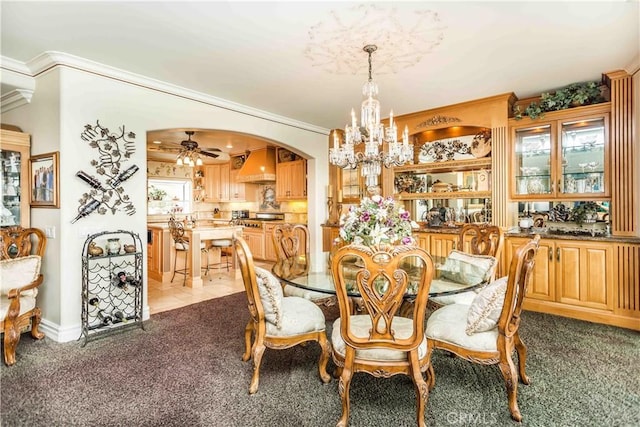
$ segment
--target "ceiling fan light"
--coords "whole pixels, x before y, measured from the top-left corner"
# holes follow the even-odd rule
[[[181,166],[183,165],[183,161],[181,157],[179,156],[176,161],[176,165]]]
[[[196,161],[196,165],[198,166],[202,166],[203,164],[202,158],[199,155]]]

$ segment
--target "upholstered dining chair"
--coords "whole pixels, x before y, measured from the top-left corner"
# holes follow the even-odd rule
[[[318,342],[321,348],[318,370],[322,382],[327,383],[332,379],[326,370],[330,354],[331,347],[326,335],[325,317],[320,308],[309,300],[298,297],[285,297],[279,282],[269,271],[255,266],[252,255],[246,242],[241,238],[235,238],[234,245],[246,292],[250,317],[245,329],[245,351],[242,357],[243,361],[253,360],[253,374],[249,390],[250,395],[258,391],[260,365],[265,348],[284,349],[311,341]]]
[[[184,226],[182,222],[176,220],[175,218],[171,217],[168,222],[168,226],[174,243],[174,266],[171,281],[172,283],[176,274],[182,274],[184,277],[183,286],[185,286],[187,277],[189,273],[188,262],[189,240],[185,235]],[[201,242],[200,247],[201,254],[205,255],[207,260],[203,267],[207,275],[209,271],[208,252],[205,242]],[[184,254],[184,268],[181,269],[177,269],[178,254]]]
[[[15,354],[23,329],[31,326],[31,336],[36,339],[42,339],[45,335],[38,330],[41,317],[41,310],[36,305],[36,297],[38,293],[38,288],[43,282],[43,275],[40,271],[41,260],[44,255],[47,240],[45,235],[41,230],[34,228],[11,227],[0,230],[0,329],[3,335],[3,347],[5,364],[10,366],[16,363]]]
[[[447,283],[447,278],[452,277],[451,270],[460,271],[462,275],[466,274],[464,270],[465,265],[474,271],[474,275],[483,281],[494,280],[504,244],[504,235],[500,227],[486,224],[476,224],[470,223],[464,225],[459,232],[453,251],[449,256],[440,270],[441,277],[434,280],[433,286],[443,291],[454,285]],[[433,305],[440,306],[455,303],[470,304],[477,294],[475,290],[451,295],[435,297],[430,300]]]
[[[531,272],[534,266],[534,259],[539,246],[540,236],[536,235],[533,239],[517,249],[509,267],[508,276],[498,279],[483,289],[476,297],[471,305],[461,304],[451,304],[438,309],[429,316],[426,329],[428,348],[428,361],[434,349],[445,350],[471,362],[486,365],[497,364],[505,381],[511,416],[515,421],[521,421],[522,417],[517,402],[517,384],[519,380],[528,385],[530,381],[525,371],[527,352],[526,347],[519,335],[522,305]],[[427,377],[431,389],[435,384],[434,367],[429,364],[430,373]],[[512,356],[515,349],[517,353],[518,367],[517,372]]]
[[[276,261],[272,268],[272,272],[278,277],[283,278],[292,278],[308,274],[310,266],[310,247],[309,230],[304,224],[294,224],[284,223],[274,225],[271,237],[276,255]],[[321,306],[335,306],[337,299],[333,296],[327,296],[327,294],[307,290],[284,284],[283,291],[285,296],[296,296],[308,299]]]
[[[385,249],[377,249],[365,246],[350,245],[340,248],[335,254],[332,261],[332,273],[337,293],[340,316],[333,324],[332,337],[332,357],[337,367],[336,374],[340,376],[338,388],[342,404],[342,414],[336,426],[348,426],[350,407],[350,385],[354,373],[365,372],[373,376],[385,378],[400,374],[409,376],[413,381],[417,397],[417,425],[425,426],[424,414],[429,391],[421,372],[428,371],[427,344],[424,332],[425,313],[433,270],[433,262],[429,254],[419,247],[401,245]],[[416,307],[411,318],[397,316],[410,283],[417,285]],[[357,290],[362,298],[366,314],[352,314],[349,290]],[[361,258],[362,266],[352,280],[353,257]],[[419,275],[412,274],[410,278],[403,266],[417,267]]]

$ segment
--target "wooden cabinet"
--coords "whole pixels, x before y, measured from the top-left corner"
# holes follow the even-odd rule
[[[234,169],[229,171],[229,200],[233,202],[237,202],[246,201],[246,184],[237,182],[237,176],[240,169]]]
[[[148,276],[152,279],[160,281],[163,281],[163,230],[159,228],[151,228],[147,230],[150,234],[151,240],[147,246],[147,262]]]
[[[556,262],[554,257],[555,251],[555,245],[552,241],[541,239],[538,251],[536,255],[534,268],[531,274],[531,278],[526,293],[526,297],[547,301],[555,301],[555,288]],[[506,261],[504,265],[509,266],[512,258],[517,248],[526,243],[530,239],[522,238],[510,238],[505,240],[505,255]]]
[[[263,230],[249,230],[245,228],[243,231],[243,236],[252,254],[254,259],[261,260],[265,260],[265,238]]]
[[[322,228],[323,232],[322,236],[323,246],[323,252],[330,252],[336,239],[339,239],[339,234],[340,228],[336,226],[323,226]]]
[[[29,189],[29,182],[30,135],[20,132],[2,129],[0,133],[0,191],[3,210],[0,217],[0,227],[19,225],[26,228],[30,226]]]
[[[609,117],[610,103],[594,105],[547,113],[543,119],[532,120],[528,118],[510,120],[512,161],[510,191],[512,199],[525,200],[601,200],[610,197],[610,190]]]
[[[306,160],[293,160],[295,161],[279,162],[276,166],[276,196],[277,200],[287,200],[306,199],[307,195],[306,186]]]
[[[265,234],[264,238],[265,244],[265,261],[275,262],[277,259],[276,249],[275,248],[272,235],[275,224],[266,224],[264,234]]]
[[[204,170],[205,190],[205,201],[210,202],[230,201],[229,189],[230,168],[228,162],[227,164],[211,165],[205,166]]]
[[[430,234],[429,245],[429,253],[434,257],[439,257],[446,258],[449,254],[454,248],[457,238],[457,234]]]
[[[525,308],[532,308],[538,311],[544,311],[589,320],[590,308],[610,312],[613,308],[613,247],[611,243],[590,241],[542,239],[535,261],[532,278],[527,291]],[[509,263],[516,249],[528,240],[525,238],[508,238],[506,247],[507,263]],[[538,304],[533,301],[543,301],[553,303],[550,305]],[[583,309],[582,316],[575,313]]]

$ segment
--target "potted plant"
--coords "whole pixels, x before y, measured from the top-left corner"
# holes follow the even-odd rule
[[[153,185],[149,188],[148,192],[148,196],[149,200],[159,201],[164,199],[163,198],[168,194],[164,190],[157,188]]]
[[[596,81],[573,83],[552,93],[542,93],[539,102],[532,102],[522,111],[519,105],[514,106],[514,117],[520,120],[524,115],[534,119],[543,117],[544,113],[550,111],[555,111],[585,105],[597,104],[605,101],[603,94],[604,85]]]

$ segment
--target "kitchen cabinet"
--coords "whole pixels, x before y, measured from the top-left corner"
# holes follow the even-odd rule
[[[163,281],[163,266],[162,259],[163,255],[162,232],[162,228],[150,228],[148,230],[151,240],[147,245],[147,266],[149,278],[159,281]]]
[[[234,202],[238,202],[251,201],[255,200],[255,193],[258,187],[256,184],[238,182],[237,177],[240,169],[231,169],[229,173],[229,201]]]
[[[276,200],[293,200],[306,199],[307,195],[306,184],[306,160],[296,160],[276,163]]]
[[[224,164],[209,165],[204,167],[205,191],[205,201],[210,202],[214,202],[229,201],[229,187],[230,167],[228,163]]]
[[[591,106],[581,107],[555,112],[546,113],[543,119],[532,120],[528,117],[521,120],[510,119],[512,163],[510,192],[512,198],[518,200],[601,200],[609,198],[610,194],[609,116],[610,103],[604,103]]]
[[[273,242],[273,230],[276,224],[266,224],[265,227],[264,237],[265,243],[265,261],[276,262],[277,260],[276,248]]]
[[[265,260],[265,239],[264,230],[260,229],[256,230],[252,230],[245,228],[243,231],[243,237],[247,244],[252,254],[254,259],[259,260]]]
[[[569,311],[573,308],[594,309],[608,311],[613,310],[613,247],[611,243],[579,240],[562,240],[542,239],[535,263],[533,273],[526,296],[530,299],[557,303],[551,312],[563,315],[563,307],[567,307]],[[524,238],[507,238],[507,265],[518,247],[528,240]]]
[[[28,229],[30,223],[29,192],[29,181],[30,135],[25,133],[2,129],[0,133],[0,191],[2,195],[0,218],[0,227],[19,225]]]

